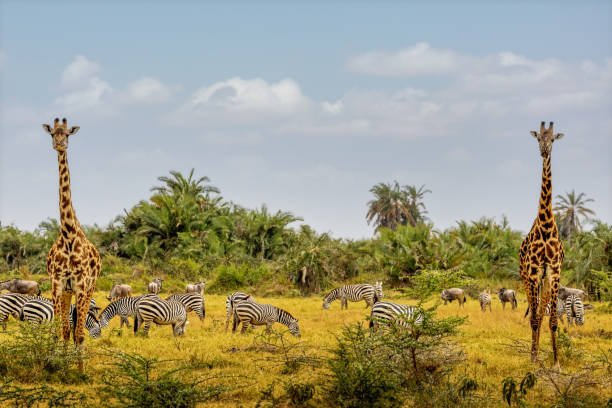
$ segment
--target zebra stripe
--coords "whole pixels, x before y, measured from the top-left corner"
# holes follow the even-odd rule
[[[485,312],[488,305],[490,312],[492,311],[492,298],[489,292],[481,292],[479,296],[479,301],[482,312]]]
[[[229,324],[231,318],[234,314],[234,306],[239,303],[245,301],[255,302],[255,298],[254,298],[249,294],[242,292],[235,292],[227,296],[226,303],[226,320],[225,331],[227,332]]]
[[[573,318],[576,325],[584,325],[584,306],[579,296],[574,294],[572,294],[567,297],[565,304],[565,309],[567,317],[568,325],[572,325],[572,320]]]
[[[100,314],[100,324],[103,328],[107,326],[114,316],[118,315],[120,318],[120,329],[125,324],[129,329],[130,327],[128,317],[135,316],[137,309],[137,305],[140,300],[145,297],[157,297],[157,295],[151,294],[146,294],[144,295],[120,298],[111,302],[104,308]]]
[[[44,298],[37,297],[31,299],[22,305],[19,316],[20,320],[39,324],[45,322],[51,322],[54,318],[54,310],[52,300]],[[90,309],[86,316],[85,326],[89,333],[90,337],[95,338],[99,338],[101,335],[101,327],[93,311],[95,306],[95,301],[92,308],[90,304]],[[75,305],[71,304],[68,317],[71,329],[74,330],[75,326],[74,323],[77,318],[77,311]]]
[[[23,305],[28,301],[35,298],[33,296],[21,294],[12,293],[8,293],[0,296],[0,323],[4,331],[6,330],[7,322],[9,316],[13,316],[15,319],[19,319],[19,313]]]
[[[172,325],[173,332],[174,336],[182,336],[185,330],[185,326],[187,322],[187,312],[185,306],[181,303],[177,301],[168,301],[155,297],[144,297],[137,303],[137,308],[136,317],[134,325],[134,333],[138,332],[140,326],[142,325],[144,334],[147,335],[152,322],[158,325]]]
[[[383,298],[382,286],[382,282],[377,282],[376,285],[366,284],[345,285],[334,289],[326,296],[323,305],[323,309],[329,309],[330,304],[337,299],[340,299],[341,303],[341,309],[348,309],[348,301],[356,302],[363,300],[366,302],[366,308],[373,305],[377,301]]]
[[[165,299],[168,301],[177,301],[181,303],[185,306],[187,312],[194,311],[201,321],[205,318],[205,310],[204,297],[199,293],[184,293],[182,294],[174,294]]]
[[[404,327],[408,327],[421,324],[423,320],[423,316],[417,307],[389,302],[378,302],[372,307],[369,326],[376,329],[379,324],[384,324],[395,323]]]
[[[287,326],[291,334],[297,337],[301,337],[298,321],[291,314],[284,310],[269,304],[261,304],[251,301],[244,301],[234,305],[234,318],[232,332],[235,332],[238,325],[242,324],[241,334],[245,333],[249,325],[266,325],[266,332],[270,331],[273,323],[277,322]]]

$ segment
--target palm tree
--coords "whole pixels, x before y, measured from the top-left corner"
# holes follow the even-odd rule
[[[411,216],[410,207],[406,191],[402,189],[397,181],[393,183],[379,183],[371,188],[370,192],[374,194],[375,198],[368,202],[368,212],[366,216],[368,224],[374,222],[376,231],[384,227],[394,230],[400,225],[405,225]]]
[[[595,200],[586,197],[585,193],[576,194],[573,189],[570,193],[566,193],[565,196],[557,195],[557,201],[555,204],[555,211],[559,226],[561,237],[570,240],[575,233],[582,231],[582,222],[589,221],[590,217],[595,215],[594,211],[586,207],[586,204]]]
[[[424,223],[427,219],[426,215],[427,211],[425,206],[423,202],[424,195],[427,193],[431,193],[431,190],[425,189],[425,185],[421,185],[418,189],[413,185],[404,186],[404,190],[408,198],[408,202],[410,214],[410,216],[407,221],[413,226],[420,223]]]
[[[220,190],[216,187],[209,185],[210,179],[204,176],[196,180],[194,177],[194,169],[192,168],[186,178],[180,171],[170,170],[170,177],[164,176],[158,177],[158,180],[165,184],[161,186],[156,186],[151,189],[154,193],[181,196],[190,196],[197,200],[202,208],[213,201],[209,196],[212,193],[220,194]]]

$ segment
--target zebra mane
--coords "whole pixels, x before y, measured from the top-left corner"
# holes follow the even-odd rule
[[[278,309],[279,317],[281,316],[291,318],[289,319],[293,320],[297,321],[297,319],[290,314],[290,313],[283,309],[276,307],[277,311]]]
[[[324,299],[324,301],[334,300],[336,299],[341,288],[335,288],[329,292]]]

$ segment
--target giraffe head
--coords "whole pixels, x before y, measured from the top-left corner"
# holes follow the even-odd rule
[[[54,119],[53,127],[47,124],[42,125],[43,129],[52,136],[53,142],[53,147],[56,151],[61,152],[66,151],[68,146],[68,137],[77,133],[80,128],[79,126],[68,127],[66,118],[63,118],[61,122],[58,117]]]
[[[550,122],[548,128],[545,127],[545,123],[543,120],[541,123],[540,132],[531,131],[532,136],[536,138],[539,144],[541,156],[545,158],[549,157],[552,149],[552,145],[554,141],[563,137],[563,133],[554,134],[553,129],[553,122]]]

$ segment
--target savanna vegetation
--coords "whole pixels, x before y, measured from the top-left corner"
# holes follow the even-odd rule
[[[103,340],[87,342],[85,373],[72,372],[63,366],[75,358],[66,350],[57,351],[40,331],[33,335],[30,328],[11,320],[8,333],[1,335],[0,372],[5,380],[0,385],[0,400],[9,405],[23,397],[43,406],[99,405],[110,406],[194,406],[198,404],[249,406],[527,406],[592,406],[608,404],[612,365],[612,319],[610,304],[612,297],[612,227],[595,219],[586,195],[573,192],[556,198],[556,215],[566,252],[561,283],[588,290],[594,309],[588,311],[586,326],[561,329],[562,374],[550,372],[546,359],[540,367],[530,364],[528,355],[530,330],[522,315],[524,302],[517,311],[504,311],[494,299],[493,313],[482,313],[475,299],[482,289],[515,288],[520,295],[524,292],[518,276],[518,248],[525,233],[512,229],[506,218],[459,221],[452,227],[440,231],[427,217],[425,199],[434,195],[427,187],[381,183],[371,188],[373,196],[364,213],[377,232],[371,239],[347,240],[314,231],[296,215],[263,207],[248,209],[224,199],[219,189],[193,171],[188,174],[174,172],[159,178],[150,195],[105,226],[86,226],[86,234],[101,252],[103,264],[96,299],[106,305],[105,293],[114,283],[128,283],[140,294],[152,277],[164,277],[164,293],[182,292],[187,282],[206,280],[206,319],[202,323],[191,317],[186,336],[175,340],[167,327],[154,328],[149,339],[137,338],[114,322],[103,333]],[[421,327],[408,332],[398,327],[373,335],[364,329],[368,312],[360,302],[341,312],[335,303],[327,312],[320,307],[323,293],[341,283],[385,281],[385,296],[400,303],[419,304],[427,317]],[[11,225],[0,225],[0,280],[15,277],[37,280],[48,295],[44,257],[60,229],[56,219],[48,219],[33,231],[23,231]],[[225,294],[240,289],[288,310],[300,320],[302,339],[291,339],[281,331],[266,336],[257,329],[246,337],[224,333]],[[462,286],[471,297],[465,309],[437,304],[438,290],[451,286]],[[33,355],[27,362],[30,376],[7,358],[33,339],[37,339]],[[547,329],[542,332],[543,356],[550,350]],[[62,363],[42,357],[62,355]]]

